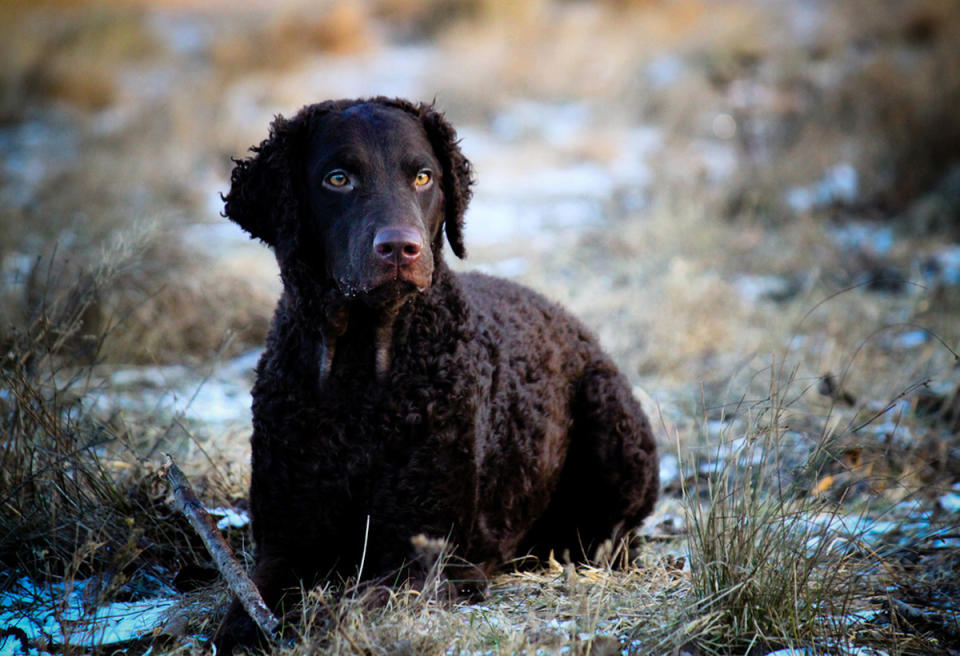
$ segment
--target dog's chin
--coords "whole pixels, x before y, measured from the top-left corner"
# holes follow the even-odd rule
[[[388,308],[395,307],[410,297],[423,292],[429,287],[429,281],[424,283],[406,278],[391,277],[374,283],[366,288],[358,297],[367,305],[374,308]]]

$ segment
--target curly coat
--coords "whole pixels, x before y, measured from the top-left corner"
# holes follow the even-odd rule
[[[292,119],[278,118],[251,157],[235,164],[225,215],[275,250],[284,289],[257,372],[253,396],[251,511],[256,552],[254,579],[268,604],[278,609],[285,590],[331,577],[355,576],[364,557],[363,579],[422,582],[426,570],[410,541],[418,535],[445,539],[459,558],[475,566],[453,588],[464,589],[519,555],[548,552],[586,554],[606,540],[627,534],[650,513],[658,493],[658,460],[648,421],[625,379],[588,330],[559,306],[515,283],[475,273],[455,275],[442,260],[443,232],[456,256],[464,257],[463,216],[471,194],[471,166],[459,149],[455,131],[432,106],[385,98],[331,101],[305,107]],[[257,640],[256,629],[236,601],[214,640],[222,651]],[[404,248],[415,264],[369,249],[368,238],[399,225],[409,238]],[[427,191],[394,183],[407,158],[422,152]],[[316,178],[333,150],[353,163]],[[425,288],[410,282],[429,270]]]

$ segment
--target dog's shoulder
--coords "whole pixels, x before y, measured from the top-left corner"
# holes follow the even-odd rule
[[[481,310],[488,308],[497,308],[508,309],[515,306],[532,306],[542,309],[548,309],[565,312],[561,306],[549,300],[539,292],[511,280],[476,271],[458,274],[458,278],[465,297],[471,307]]]
[[[562,369],[566,375],[575,376],[590,362],[603,357],[599,341],[590,329],[568,309],[538,292],[514,281],[477,272],[471,272],[459,276],[465,302],[472,314],[476,333],[489,342],[496,350],[506,354],[509,361],[525,360],[544,367],[547,361],[553,362],[549,368],[557,373]]]
[[[466,303],[482,320],[511,324],[517,322],[532,324],[551,325],[559,329],[571,329],[588,332],[579,319],[574,316],[568,309],[537,291],[513,281],[479,272],[471,272],[458,275]]]

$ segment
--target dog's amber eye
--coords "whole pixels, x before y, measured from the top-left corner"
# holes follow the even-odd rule
[[[430,183],[432,179],[432,173],[428,170],[422,170],[417,173],[415,180],[415,185],[418,187],[425,187]]]
[[[331,172],[324,178],[324,183],[332,187],[339,188],[346,187],[349,183],[349,178],[345,172],[339,169]]]

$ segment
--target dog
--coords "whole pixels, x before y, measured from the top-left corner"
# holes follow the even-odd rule
[[[464,258],[464,214],[471,197],[472,167],[459,148],[455,130],[434,106],[381,97],[324,102],[302,108],[292,119],[276,117],[268,138],[235,164],[224,214],[274,250],[284,285],[253,386],[252,470],[250,504],[256,556],[253,579],[270,607],[281,610],[285,592],[335,577],[423,586],[428,569],[416,545],[441,539],[468,568],[445,576],[452,594],[482,594],[485,578],[520,556],[568,552],[583,560],[605,541],[626,536],[650,513],[658,495],[658,455],[649,422],[626,380],[588,329],[558,305],[515,283],[477,273],[455,274],[442,257],[447,243],[456,257]],[[213,641],[222,652],[258,642],[257,628],[235,600]]]

